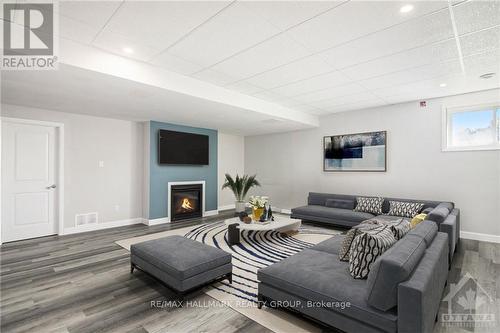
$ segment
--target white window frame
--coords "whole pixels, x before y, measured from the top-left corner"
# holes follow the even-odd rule
[[[475,151],[496,150],[500,150],[500,143],[497,142],[490,145],[478,146],[466,146],[458,147],[450,146],[449,143],[451,143],[451,117],[454,113],[468,111],[479,111],[493,108],[495,110],[500,107],[500,101],[495,101],[483,104],[467,106],[443,106],[442,111],[442,151],[448,152],[459,151]]]

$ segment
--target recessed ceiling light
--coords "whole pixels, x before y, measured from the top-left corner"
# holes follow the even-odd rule
[[[129,47],[125,47],[121,50],[123,50],[123,52],[129,54],[131,54],[135,51],[131,48]]]
[[[446,83],[442,83],[438,86],[442,87],[446,87],[448,85]]]
[[[492,73],[487,73],[480,75],[480,78],[484,79],[488,79],[493,77],[494,75],[495,77],[495,73],[491,72]]]
[[[413,10],[414,8],[414,6],[410,4],[406,4],[408,5],[405,5],[400,8],[400,12],[403,13],[407,13]]]

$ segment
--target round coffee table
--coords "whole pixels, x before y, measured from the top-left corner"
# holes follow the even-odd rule
[[[251,223],[247,224],[239,220],[239,217],[236,217],[225,220],[225,224],[229,227],[230,225],[237,224],[238,233],[236,237],[229,229],[228,238],[229,243],[236,244],[240,242],[234,238],[239,238],[239,231],[243,230],[262,231],[277,231],[288,235],[292,235],[297,233],[299,228],[301,225],[301,220],[293,219],[287,216],[275,215],[274,217],[274,221],[269,221],[268,223],[264,223],[252,221]]]

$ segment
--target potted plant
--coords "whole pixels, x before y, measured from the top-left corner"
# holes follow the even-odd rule
[[[230,188],[235,196],[236,200],[235,205],[235,209],[237,213],[245,211],[245,198],[248,192],[252,187],[261,185],[256,179],[256,175],[251,176],[245,175],[241,177],[237,174],[234,180],[230,175],[226,173],[225,176],[225,181],[221,189]]]
[[[249,203],[252,207],[253,214],[253,218],[255,221],[259,221],[261,216],[262,216],[265,207],[268,202],[268,197],[264,196],[251,196],[249,202]]]

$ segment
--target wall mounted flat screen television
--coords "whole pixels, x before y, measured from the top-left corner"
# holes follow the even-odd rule
[[[158,158],[159,164],[184,165],[209,165],[209,137],[204,135],[166,130],[158,130]]]

